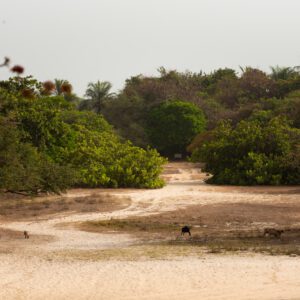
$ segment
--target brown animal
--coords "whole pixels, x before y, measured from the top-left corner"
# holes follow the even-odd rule
[[[25,239],[29,239],[29,235],[27,231],[24,231],[24,237]]]
[[[272,228],[265,228],[264,231],[264,236],[272,236],[276,238],[281,238],[281,234],[285,231],[283,230],[279,230]]]
[[[181,235],[184,235],[186,233],[190,234],[188,235],[191,236],[190,227],[186,226],[185,226],[183,227],[182,227],[181,231]]]

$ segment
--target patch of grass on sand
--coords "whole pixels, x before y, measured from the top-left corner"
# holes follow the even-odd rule
[[[274,255],[300,255],[299,230],[289,231],[285,233],[281,239],[269,237],[265,237],[258,231],[251,230],[242,232],[238,230],[229,232],[225,230],[210,231],[205,228],[201,228],[202,232],[194,233],[191,237],[187,236],[180,236],[180,226],[176,223],[168,223],[160,222],[149,217],[142,217],[123,219],[114,219],[102,221],[90,221],[79,224],[80,229],[95,232],[110,232],[114,231],[122,233],[132,234],[139,238],[146,248],[129,248],[113,250],[106,250],[103,252],[97,252],[96,256],[105,256],[105,251],[114,257],[137,257],[141,256],[138,249],[143,249],[142,253],[147,257],[151,257],[151,251],[153,251],[155,257],[162,257],[188,255],[193,255],[196,253],[241,253],[245,252],[260,253]]]
[[[191,240],[184,241],[186,245],[189,245],[193,247],[197,245],[203,249],[207,249],[207,253],[228,253],[226,252],[235,253],[250,252],[255,253],[259,253],[273,255],[281,255],[300,256],[300,245],[296,244],[288,244],[276,243],[275,241],[262,239],[251,239],[231,239],[204,241],[200,242]],[[169,241],[168,243],[171,245],[179,245],[183,241]]]
[[[115,197],[103,192],[101,193],[93,194],[86,196],[69,197],[59,196],[47,196],[29,197],[17,195],[0,195],[0,216],[4,217],[9,220],[19,219],[26,219],[34,217],[39,217],[58,213],[69,212],[77,212],[81,213],[90,212],[104,212],[122,209],[128,206],[131,202],[128,197]]]
[[[173,259],[177,257],[185,257],[187,256],[200,257],[206,252],[203,248],[195,246],[187,245],[174,246],[165,244],[156,244],[152,245],[137,245],[124,248],[117,248],[98,250],[68,250],[56,252],[52,254],[56,259],[69,260],[97,261],[106,261],[110,260],[121,261],[131,261],[154,260],[162,260]]]
[[[82,223],[80,226],[81,229],[96,232],[109,231],[130,232],[128,233],[137,232],[151,232],[155,233],[162,232],[178,232],[179,227],[178,224],[167,224],[156,222],[148,222],[140,217],[135,219],[115,219],[96,221],[90,221]]]

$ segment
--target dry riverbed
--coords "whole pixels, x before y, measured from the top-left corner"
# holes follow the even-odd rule
[[[0,201],[0,299],[193,299],[291,299],[300,299],[300,187],[245,187],[211,186],[204,184],[206,174],[200,172],[199,166],[187,163],[172,163],[167,166],[163,175],[168,182],[167,186],[159,190],[125,190],[82,189],[72,190],[61,196],[49,196],[32,199],[7,196]],[[285,230],[280,239],[262,236],[266,226]],[[186,224],[192,226],[192,236],[180,237],[180,227]],[[30,239],[24,240],[22,233],[25,229],[30,233]]]

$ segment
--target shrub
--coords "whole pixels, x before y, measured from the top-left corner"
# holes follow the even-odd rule
[[[8,119],[0,118],[0,189],[11,191],[16,191],[26,193],[35,193],[48,191],[57,193],[64,190],[74,183],[76,177],[75,173],[70,167],[66,166],[63,167],[51,161],[48,157],[37,151],[37,149],[30,144],[21,141],[19,132],[15,126]]]
[[[206,122],[203,112],[195,105],[191,103],[180,101],[170,101],[153,108],[149,113],[147,123],[147,132],[152,145],[154,147],[163,154],[168,155],[172,155],[175,153],[185,153],[187,146],[196,135],[204,130]]]
[[[63,97],[37,96],[33,98],[25,98],[19,95],[13,95],[6,91],[0,89],[0,189],[29,193],[36,193],[47,191],[58,193],[73,185],[83,185],[89,187],[132,187],[155,188],[163,186],[163,181],[158,177],[165,161],[155,150],[145,150],[134,146],[128,142],[122,142],[107,122],[101,115],[90,112],[80,112]]]
[[[192,157],[194,161],[201,161],[206,163],[206,171],[210,172],[214,175],[210,180],[211,183],[226,184],[251,185],[262,184],[300,184],[300,178],[299,174],[300,164],[299,156],[300,134],[300,130],[290,127],[289,123],[284,119],[278,117],[270,120],[261,121],[261,118],[248,121],[241,121],[234,129],[229,122],[222,122],[216,129],[211,132],[210,139],[203,142],[201,146],[194,151]]]
[[[159,179],[159,175],[162,170],[162,166],[166,160],[159,156],[156,150],[146,150],[133,146],[130,142],[121,143],[118,137],[109,132],[90,131],[80,126],[76,132],[75,147],[69,150],[64,161],[67,161],[79,171],[80,175],[80,184],[92,187],[102,186],[109,187],[124,187],[155,188],[162,187],[163,181]]]

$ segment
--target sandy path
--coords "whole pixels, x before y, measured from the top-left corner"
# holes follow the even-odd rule
[[[289,194],[279,193],[275,195],[271,193],[257,193],[256,188],[249,188],[248,191],[241,192],[236,190],[226,192],[206,186],[203,182],[203,175],[199,174],[199,169],[191,168],[192,164],[184,163],[176,168],[177,173],[169,175],[169,182],[167,186],[162,189],[154,190],[127,190],[121,192],[112,190],[109,192],[112,196],[121,197],[125,195],[131,198],[132,202],[130,206],[124,209],[116,211],[102,213],[60,214],[56,216],[52,216],[50,220],[41,220],[26,222],[0,223],[1,227],[20,231],[27,230],[33,235],[50,235],[56,238],[55,242],[45,245],[43,244],[39,246],[45,250],[62,249],[100,249],[127,245],[131,242],[136,242],[128,235],[112,235],[106,234],[101,236],[98,234],[79,231],[73,228],[74,230],[58,228],[56,225],[67,222],[75,222],[91,220],[103,220],[113,218],[125,218],[131,216],[146,215],[173,210],[195,204],[205,204],[245,202],[250,202],[254,203],[292,201],[299,199],[299,194]],[[64,196],[69,197],[80,197],[95,194],[95,190],[73,190]],[[275,186],[274,191],[278,190],[285,192],[285,188],[276,188]]]
[[[63,262],[54,260],[49,262],[35,253],[48,253],[54,250],[81,249],[86,250],[112,248],[126,246],[136,241],[129,235],[101,234],[82,232],[73,228],[61,229],[57,225],[61,223],[114,218],[123,218],[128,216],[147,215],[176,209],[193,204],[211,204],[225,202],[272,202],[293,201],[299,199],[299,193],[286,194],[287,188],[273,188],[270,193],[256,188],[227,190],[209,187],[203,184],[203,176],[190,164],[174,164],[170,166],[176,169],[176,173],[169,172],[169,183],[165,188],[158,190],[146,190],[110,191],[113,196],[129,196],[133,202],[129,207],[115,212],[56,215],[47,220],[39,220],[31,222],[0,223],[0,227],[18,230],[28,230],[31,235],[49,235],[55,238],[52,242],[37,244],[23,248],[16,254],[0,254],[0,299],[166,299],[300,299],[300,276],[297,276],[300,269],[300,259],[287,257],[253,256],[207,256],[202,259],[184,258],[176,260],[132,262],[83,262],[75,261]],[[69,197],[88,195],[89,191],[75,191],[68,192]],[[95,189],[89,193],[95,193]]]

